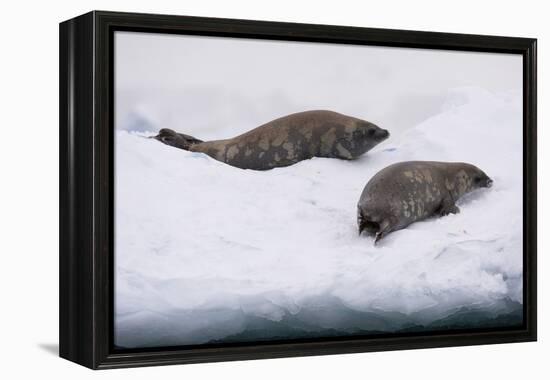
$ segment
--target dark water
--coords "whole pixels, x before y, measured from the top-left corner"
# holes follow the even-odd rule
[[[314,302],[302,308],[296,313],[286,313],[277,321],[247,313],[241,310],[173,311],[160,314],[151,313],[117,321],[115,332],[115,343],[120,348],[160,347],[193,345],[276,341],[373,335],[430,332],[471,329],[510,328],[522,326],[523,321],[523,304],[507,299],[501,299],[489,305],[477,306],[473,305],[465,306],[451,310],[439,310],[437,307],[406,315],[398,312],[373,311],[365,312],[352,309],[333,298],[329,303],[325,298],[322,303]]]
[[[409,316],[399,313],[382,313],[360,312],[349,310],[340,313],[337,324],[331,319],[331,327],[323,329],[322,317],[336,317],[332,313],[324,314],[318,310],[306,310],[295,315],[285,316],[279,323],[256,317],[250,318],[244,331],[223,338],[210,341],[209,343],[234,343],[241,342],[316,338],[327,337],[375,335],[441,331],[452,330],[501,328],[520,327],[523,322],[523,308],[521,304],[509,300],[508,309],[496,311],[490,308],[463,307],[456,310],[444,317],[428,323],[420,323],[414,314]],[[312,320],[311,317],[315,317],[316,324],[307,323],[303,320]],[[311,313],[316,315],[306,315]]]

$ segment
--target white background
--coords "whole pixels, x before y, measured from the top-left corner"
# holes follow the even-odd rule
[[[117,32],[115,38],[115,129],[157,130],[161,128],[171,128],[204,140],[225,138],[237,135],[283,115],[310,109],[327,109],[367,120],[391,131],[392,141],[404,131],[464,100],[458,93],[466,88],[481,88],[493,93],[522,92],[522,55],[470,52],[311,43],[128,32]]]
[[[546,72],[550,33],[544,1],[469,1],[451,2],[418,0],[414,1],[352,2],[343,0],[330,2],[278,1],[135,1],[102,1],[12,2],[4,4],[0,35],[2,50],[0,77],[2,96],[2,138],[0,144],[2,182],[1,211],[2,260],[0,281],[2,341],[0,345],[2,362],[2,378],[89,378],[93,377],[142,379],[152,378],[252,378],[285,379],[301,377],[314,378],[355,378],[490,379],[547,378],[550,373],[547,354],[550,350],[547,307],[549,281],[544,278],[549,272],[545,255],[548,239],[544,233],[550,211],[544,192],[548,179],[548,150],[541,148],[550,143],[544,127],[547,115],[544,108],[548,101],[549,77]],[[107,371],[95,373],[56,357],[58,329],[58,43],[58,22],[92,10],[97,9],[236,18],[450,32],[538,37],[539,41],[539,274],[539,342],[534,343],[330,356]]]

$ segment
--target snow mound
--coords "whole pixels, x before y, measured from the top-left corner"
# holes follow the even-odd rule
[[[238,337],[260,321],[263,330],[275,331],[271,336],[286,336],[291,329],[307,337],[332,331],[397,331],[411,324],[427,326],[466,307],[489,310],[493,319],[510,309],[504,306],[522,304],[522,123],[521,94],[493,94],[476,87],[452,90],[442,112],[416,126],[396,140],[391,138],[356,161],[316,158],[287,167],[262,172],[238,169],[214,160],[203,154],[179,150],[125,131],[116,131],[116,184],[115,343],[125,347],[197,344]],[[493,188],[472,193],[460,202],[461,213],[413,224],[409,228],[390,234],[375,248],[371,238],[357,235],[356,205],[364,185],[377,171],[393,163],[408,160],[464,161],[477,165],[494,180]],[[276,332],[283,324],[287,330]]]

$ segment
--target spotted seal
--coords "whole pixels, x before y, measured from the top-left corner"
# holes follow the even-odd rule
[[[292,165],[300,161],[314,157],[324,157],[351,160],[356,158],[368,151],[381,142],[388,138],[389,132],[367,121],[327,110],[317,110],[291,114],[271,121],[236,137],[223,140],[203,141],[188,135],[178,133],[170,129],[161,129],[158,135],[153,137],[168,145],[195,152],[202,152],[217,160],[242,169],[265,170]]]
[[[392,231],[403,229],[414,222],[434,216],[442,216],[460,211],[455,202],[464,195],[478,188],[491,187],[493,181],[481,170],[475,166],[467,163],[438,162],[428,161],[409,161],[393,164],[383,169],[373,176],[366,185],[359,199],[357,214],[359,234],[363,231],[375,236],[375,243]]]

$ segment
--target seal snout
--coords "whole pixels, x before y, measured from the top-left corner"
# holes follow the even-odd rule
[[[379,129],[376,134],[376,136],[382,140],[383,140],[387,139],[390,135],[389,131],[385,129]]]
[[[389,131],[371,123],[365,122],[361,124],[357,131],[358,133],[357,137],[362,138],[370,139],[372,141],[380,142],[386,139],[391,135]]]
[[[388,130],[380,128],[381,127],[375,127],[370,129],[369,129],[364,132],[366,137],[371,139],[377,142],[380,142],[387,139],[390,135],[390,133]]]
[[[486,187],[488,188],[492,187],[493,183],[493,180],[491,178],[487,178],[486,183]]]

